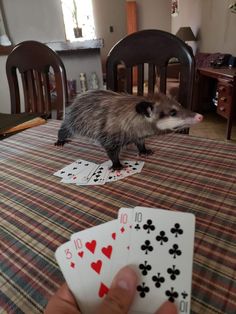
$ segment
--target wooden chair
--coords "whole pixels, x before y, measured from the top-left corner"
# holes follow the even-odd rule
[[[11,113],[20,113],[23,111],[30,113],[36,113],[41,114],[47,117],[51,117],[52,108],[56,110],[56,119],[62,119],[64,114],[66,104],[68,100],[68,96],[66,74],[65,68],[60,58],[54,51],[44,44],[36,41],[25,41],[16,45],[15,47],[9,55],[6,64],[6,71],[10,90],[11,104]],[[18,80],[21,75],[22,86],[24,97],[24,110],[21,109],[20,92],[19,84]],[[56,90],[51,91],[50,88],[53,83]]]
[[[116,91],[120,91],[119,84],[120,69],[123,68],[125,85],[124,91],[132,94],[134,90],[134,85],[136,85],[138,95],[144,95],[144,84],[147,83],[147,88],[148,94],[153,94],[158,86],[158,90],[166,94],[168,72],[172,66],[177,65],[179,69],[179,86],[177,100],[185,107],[191,109],[195,69],[195,62],[191,47],[186,44],[176,36],[167,32],[159,30],[143,30],[130,34],[122,39],[112,48],[107,57],[106,70],[106,74],[107,88]],[[174,65],[168,62],[172,60],[178,60]],[[137,82],[135,82],[135,72],[137,75]],[[147,82],[145,82],[145,74],[147,77]]]

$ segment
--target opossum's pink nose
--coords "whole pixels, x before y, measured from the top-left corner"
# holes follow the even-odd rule
[[[195,121],[197,122],[201,122],[203,120],[203,116],[200,114],[196,114],[194,118]]]

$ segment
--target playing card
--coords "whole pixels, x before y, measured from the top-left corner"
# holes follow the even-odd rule
[[[144,162],[142,161],[126,161],[128,160],[122,161],[123,166],[124,164],[124,169],[118,170],[114,170],[111,168],[112,164],[110,160],[102,164],[104,166],[108,166],[108,172],[106,182],[111,182],[119,180],[136,173],[140,173],[144,165]]]
[[[116,274],[121,268],[127,265],[127,262],[129,250],[130,236],[131,234],[132,224],[133,208],[120,208],[119,212],[118,213],[117,224],[116,241],[114,250],[111,262],[112,266],[111,267],[111,272],[112,274]]]
[[[69,165],[66,166],[60,170],[54,173],[54,175],[59,177],[63,179],[62,180],[61,182],[66,183],[74,183],[76,180],[88,177],[90,173],[94,171],[98,165],[94,163],[85,160],[79,159]],[[83,172],[83,175],[82,176],[78,174],[82,174]]]
[[[82,307],[86,308],[85,314],[95,313],[95,310],[109,290],[109,286],[114,274],[111,273],[111,260],[116,240],[117,226],[117,219],[98,226],[73,234],[71,237],[80,267],[78,269],[77,276],[83,281],[83,290],[86,295],[86,305],[84,302]]]
[[[87,185],[98,185],[105,184],[106,182],[107,177],[108,173],[108,166],[105,166],[101,165],[97,167],[90,177],[86,184]],[[78,182],[77,184],[79,184]]]
[[[180,313],[190,314],[191,285],[193,254],[193,250],[195,223],[195,216],[189,213],[175,212],[165,210],[137,207],[133,210],[133,218],[131,235],[130,240],[130,248],[128,258],[128,263],[136,266],[140,274],[140,281],[137,287],[137,292],[134,303],[132,307],[132,313],[154,313],[161,305],[166,300],[176,303]]]
[[[55,253],[55,257],[60,268],[66,281],[76,300],[79,305],[82,312],[84,313],[85,309],[86,308],[82,305],[87,303],[87,299],[83,289],[83,285],[82,278],[78,276],[78,269],[80,268],[79,261],[76,256],[76,254],[71,241],[69,241],[65,243],[58,247]]]

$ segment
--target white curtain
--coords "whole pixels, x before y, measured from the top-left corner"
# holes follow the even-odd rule
[[[11,45],[11,43],[6,33],[6,31],[3,18],[1,6],[1,2],[0,5],[0,45],[3,46],[7,46]]]

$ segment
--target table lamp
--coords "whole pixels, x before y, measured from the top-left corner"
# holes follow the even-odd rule
[[[190,41],[196,41],[196,38],[193,33],[191,27],[180,27],[177,33],[176,34],[177,38],[178,37],[185,42]]]

